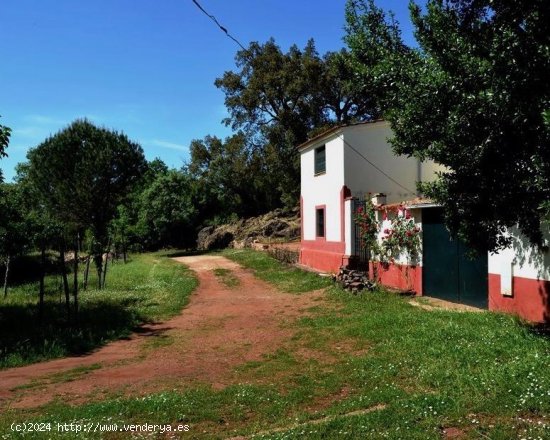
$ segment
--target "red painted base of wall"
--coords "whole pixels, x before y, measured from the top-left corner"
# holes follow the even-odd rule
[[[422,295],[422,266],[411,266],[395,264],[377,264],[378,270],[378,282],[383,285],[405,291],[412,291],[418,295]],[[370,263],[371,273],[373,273],[373,263]]]
[[[302,264],[324,272],[337,273],[339,269],[343,264],[344,255],[342,253],[338,253],[327,251],[307,249],[302,249],[300,252],[300,263]]]
[[[301,245],[299,262],[302,264],[324,272],[329,272],[336,273],[342,265],[347,264],[348,257],[344,256],[345,247],[345,243],[341,242],[328,242],[323,239],[318,239],[316,240],[302,240]]]
[[[501,278],[499,274],[489,274],[489,310],[506,312],[515,314],[527,320],[534,322],[550,322],[550,281],[531,279],[519,277],[514,277],[512,284],[513,296],[511,297],[501,295]]]

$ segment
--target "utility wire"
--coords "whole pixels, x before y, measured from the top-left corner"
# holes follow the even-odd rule
[[[210,14],[201,6],[197,0],[192,0],[195,5],[221,29],[226,35],[228,37],[241,47],[244,51],[248,50],[234,37],[228,32],[227,28],[226,28],[220,24],[214,15]]]
[[[361,153],[345,140],[342,135],[342,139],[345,144],[357,154],[374,168],[390,180],[403,189],[411,193],[415,193],[415,192],[404,186],[390,176],[382,170],[376,165],[368,159]],[[215,16],[207,12],[201,5],[197,0],[192,0],[197,7],[202,12],[214,22],[226,35],[244,50],[247,50],[236,38],[231,35],[227,29],[219,23]]]
[[[347,146],[374,168],[390,180],[403,189],[409,192],[410,193],[416,194],[416,191],[414,191],[404,186],[394,179],[366,157],[360,152],[356,149],[347,141],[345,139],[343,135],[340,135],[341,138],[345,144]]]

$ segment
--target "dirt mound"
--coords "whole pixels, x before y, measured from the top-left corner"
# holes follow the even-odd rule
[[[223,225],[217,227],[211,226],[204,228],[199,232],[197,242],[197,249],[204,250],[219,249],[229,247],[240,248],[247,247],[251,247],[254,242],[260,242],[268,239],[273,240],[290,241],[300,237],[300,225],[299,210],[295,209],[289,213],[278,209],[263,215],[247,219],[241,219],[235,222]]]

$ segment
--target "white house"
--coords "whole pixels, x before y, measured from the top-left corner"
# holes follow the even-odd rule
[[[444,224],[440,208],[428,200],[419,198],[415,191],[417,182],[434,180],[436,171],[443,171],[442,167],[432,162],[421,162],[416,159],[394,155],[388,142],[392,132],[387,122],[377,121],[333,128],[299,146],[301,157],[301,215],[302,221],[300,263],[322,271],[335,272],[342,266],[348,266],[361,258],[355,232],[355,209],[368,193],[384,193],[386,197],[379,209],[395,208],[406,209],[421,230],[422,246],[421,253],[415,261],[410,261],[404,256],[378,268],[379,281],[383,284],[425,295],[517,314],[526,319],[538,322],[550,321],[550,255],[536,252],[517,231],[509,231],[514,238],[514,247],[498,254],[484,255],[472,260],[468,255],[468,249],[459,241],[452,239]]]
[[[352,215],[352,196],[361,198],[369,192],[375,193],[382,192],[386,195],[388,203],[416,198],[416,182],[433,179],[438,166],[433,163],[423,163],[416,159],[394,155],[387,140],[391,135],[391,129],[387,121],[375,121],[333,128],[310,140],[298,147],[301,154],[301,198],[302,242],[300,256],[301,263],[321,270],[336,272],[341,265],[347,265],[354,254],[352,248],[354,241]]]

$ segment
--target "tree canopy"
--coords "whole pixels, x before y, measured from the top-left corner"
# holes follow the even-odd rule
[[[127,196],[133,185],[137,183],[145,171],[146,163],[142,148],[137,144],[131,141],[123,134],[96,127],[86,120],[77,120],[30,151],[27,156],[29,161],[28,176],[40,191],[44,201],[60,220],[77,228],[92,227],[95,237],[103,239],[106,235],[109,221],[115,216],[118,206]]]
[[[8,146],[11,133],[11,129],[10,128],[0,124],[0,158],[8,156],[7,155],[6,150]],[[2,180],[2,172],[0,169],[0,183]]]
[[[419,49],[406,48],[401,39],[397,24],[371,1],[350,0],[347,5],[347,40],[359,71],[378,85],[385,117],[389,120],[395,135],[392,141],[396,153],[434,160],[448,168],[435,183],[422,185],[423,192],[443,206],[448,227],[480,251],[496,251],[511,244],[506,229],[516,225],[535,244],[542,245],[541,222],[548,213],[547,202],[550,196],[550,130],[543,117],[550,104],[550,5],[546,1],[488,0],[428,0],[425,10],[411,2],[410,8]],[[377,51],[369,49],[370,43],[380,41]]]
[[[146,163],[142,148],[137,144],[129,140],[124,134],[97,127],[86,120],[77,120],[27,153],[28,164],[21,168],[20,180],[28,183],[39,196],[38,203],[44,206],[50,217],[63,225],[64,231],[59,246],[62,261],[67,238],[76,255],[86,231],[90,232],[93,238],[91,251],[98,271],[98,281],[100,288],[105,282],[103,259],[104,252],[109,251],[110,236],[109,231],[110,222],[116,217],[120,205],[127,199],[133,188],[141,179],[146,169]],[[74,287],[75,309],[76,305],[77,280],[75,275]],[[75,258],[75,266],[79,261]]]
[[[237,71],[228,71],[214,83],[225,93],[225,102],[230,115],[224,122],[235,130],[243,130],[248,147],[259,151],[265,161],[266,170],[276,184],[269,192],[276,194],[276,198],[291,206],[297,204],[299,191],[299,157],[295,147],[306,140],[311,133],[333,125],[379,117],[379,107],[372,95],[357,87],[349,53],[344,50],[334,53],[327,53],[321,58],[312,39],[301,49],[294,45],[285,53],[272,39],[263,44],[252,42],[247,49],[239,51],[236,56]]]

